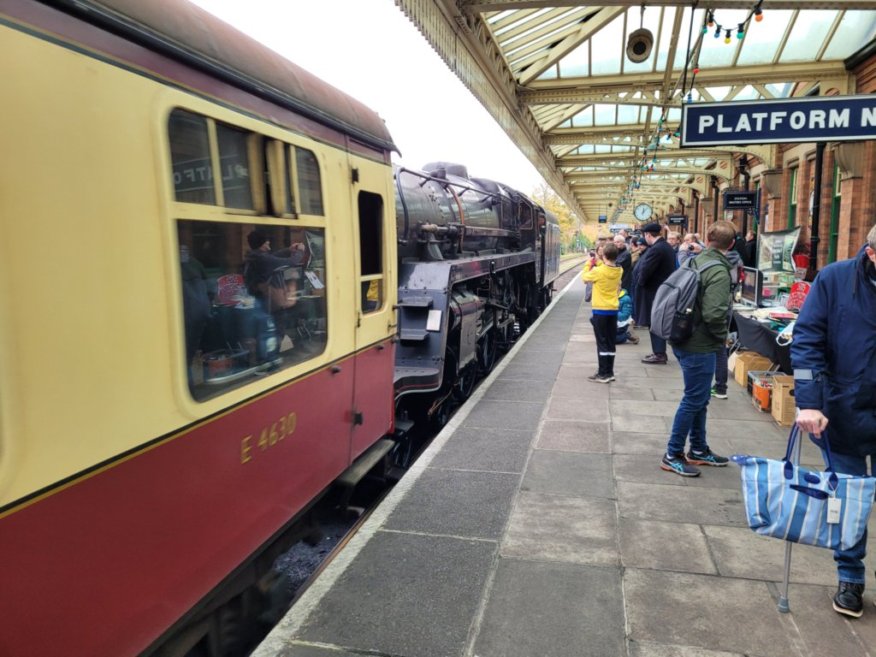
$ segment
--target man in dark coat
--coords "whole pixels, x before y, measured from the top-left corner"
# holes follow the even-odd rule
[[[631,255],[623,236],[617,233],[613,240],[614,244],[618,249],[618,255],[615,262],[616,266],[622,267],[623,272],[621,283],[622,289],[629,290],[632,279],[632,264]]]
[[[867,455],[871,460],[871,469],[876,458],[876,224],[867,235],[867,243],[854,258],[828,265],[816,277],[794,327],[791,355],[794,372],[796,405],[798,409],[797,423],[800,429],[829,442],[834,470],[840,473],[867,475]],[[839,613],[856,618],[862,616],[865,569],[863,561],[866,551],[867,532],[858,543],[847,550],[836,550],[833,556],[837,565],[839,585],[833,600],[833,609]]]
[[[634,296],[637,311],[636,316],[643,325],[650,326],[651,309],[658,289],[663,282],[672,274],[676,267],[676,257],[673,249],[662,236],[662,227],[656,223],[650,223],[641,228],[649,247],[638,261],[636,273],[637,277],[636,290]],[[650,332],[652,352],[641,360],[644,364],[667,364],[666,340]]]

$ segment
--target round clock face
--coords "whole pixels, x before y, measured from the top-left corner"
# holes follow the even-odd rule
[[[639,221],[644,221],[650,218],[652,214],[652,207],[645,203],[640,203],[642,204],[637,205],[634,211],[634,215]]]

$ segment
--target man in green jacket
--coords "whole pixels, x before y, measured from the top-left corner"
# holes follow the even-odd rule
[[[674,355],[681,366],[685,386],[683,396],[676,413],[666,452],[662,458],[661,469],[692,478],[701,474],[696,465],[723,467],[727,465],[728,459],[713,453],[706,442],[706,418],[716,364],[716,355],[722,348],[727,337],[731,287],[730,264],[725,255],[735,242],[736,230],[732,223],[718,220],[707,230],[707,248],[693,260],[692,267],[702,269],[706,262],[714,260],[721,263],[702,272],[694,317],[695,328],[691,337],[684,342],[672,345]],[[685,446],[689,436],[691,449],[685,454]]]

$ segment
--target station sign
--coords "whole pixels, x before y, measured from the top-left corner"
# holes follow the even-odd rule
[[[714,103],[690,103],[683,106],[680,146],[695,147],[740,144],[841,141],[876,139],[876,95],[857,95]]]
[[[723,193],[723,210],[750,210],[756,208],[756,200],[757,192],[744,190],[728,190]]]
[[[686,215],[668,215],[668,225],[676,225],[678,226],[687,224],[688,219]]]
[[[608,220],[607,215],[601,214],[602,215],[598,215],[598,223],[607,223]]]

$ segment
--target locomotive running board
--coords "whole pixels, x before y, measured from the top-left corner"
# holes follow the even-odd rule
[[[378,441],[373,445],[363,454],[336,480],[336,484],[344,490],[342,499],[348,499],[354,488],[367,474],[372,469],[386,456],[397,443],[393,440],[385,438]]]

